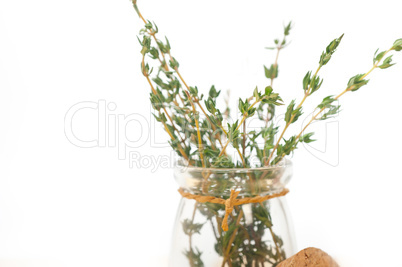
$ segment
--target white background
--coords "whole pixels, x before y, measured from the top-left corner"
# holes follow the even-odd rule
[[[153,170],[137,164],[130,168],[128,159],[119,160],[117,147],[107,141],[104,147],[81,148],[74,145],[65,137],[64,120],[69,108],[82,101],[115,103],[117,109],[106,113],[111,116],[139,114],[151,124],[147,82],[140,74],[140,48],[136,36],[142,25],[128,0],[12,1],[0,0],[0,267],[43,266],[163,266],[168,256],[171,231],[179,198],[170,167]],[[162,36],[168,36],[185,79],[205,92],[214,83],[218,89],[231,89],[234,107],[238,96],[248,97],[257,84],[262,88],[269,82],[264,76],[262,65],[272,64],[274,53],[263,48],[272,44],[273,38],[282,37],[282,24],[290,20],[296,24],[290,35],[291,44],[280,56],[280,73],[274,87],[287,102],[302,96],[301,81],[306,71],[316,69],[320,53],[333,38],[345,33],[342,43],[329,64],[320,72],[325,81],[321,91],[309,100],[305,110],[310,111],[323,97],[342,91],[351,76],[367,71],[371,66],[373,53],[379,47],[385,50],[402,34],[397,1],[232,1],[139,0],[139,6],[145,17],[158,23]],[[314,125],[319,141],[306,148],[301,147],[294,155],[294,176],[289,186],[291,193],[287,196],[296,231],[299,249],[311,246],[319,247],[333,256],[342,267],[401,266],[399,253],[402,247],[401,186],[401,93],[402,53],[395,55],[396,67],[374,71],[368,86],[341,99],[342,111],[333,124]],[[169,156],[170,149],[161,147],[150,140],[166,140],[162,128],[142,128],[138,122],[131,122],[127,127],[127,136],[140,147],[127,149],[139,154],[144,158]],[[98,138],[98,111],[88,109],[77,114],[73,122],[74,133],[85,141]],[[296,124],[288,133],[298,132],[301,126]],[[107,124],[113,133],[113,122]]]

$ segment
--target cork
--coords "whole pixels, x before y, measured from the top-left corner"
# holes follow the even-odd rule
[[[293,256],[280,263],[277,267],[313,267],[311,266],[318,267],[340,267],[328,254],[321,250],[313,247],[305,248]]]

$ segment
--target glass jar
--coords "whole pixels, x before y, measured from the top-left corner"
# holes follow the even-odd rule
[[[170,267],[190,267],[241,266],[260,267],[275,266],[281,261],[294,254],[296,249],[292,225],[284,197],[273,198],[262,202],[237,205],[229,215],[227,220],[228,230],[224,231],[221,226],[225,215],[225,205],[207,202],[203,203],[183,197],[180,202],[175,223],[170,258]],[[276,166],[272,167],[241,169],[219,169],[177,166],[174,172],[175,179],[184,191],[196,196],[210,196],[225,200],[229,198],[232,190],[241,191],[236,199],[249,198],[278,194],[284,190],[292,175],[292,162],[286,159]]]

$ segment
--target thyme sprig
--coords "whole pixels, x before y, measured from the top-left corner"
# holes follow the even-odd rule
[[[307,72],[303,80],[303,84],[304,96],[302,100],[295,109],[295,100],[292,100],[288,106],[286,111],[285,118],[286,125],[281,133],[279,138],[266,162],[265,160],[265,165],[269,164],[281,141],[286,131],[291,124],[297,121],[297,120],[302,114],[302,106],[306,99],[319,89],[323,83],[323,79],[318,76],[318,72],[320,71],[322,67],[328,63],[335,52],[340,43],[342,39],[343,35],[339,36],[341,37],[335,39],[327,46],[325,51],[323,51],[320,57],[319,65],[312,77],[311,75],[311,71]],[[277,157],[273,162],[273,165],[280,161],[283,156],[283,154],[288,155],[296,148],[292,146],[294,140],[292,138],[285,141],[285,145],[281,147]]]
[[[350,78],[345,89],[340,93],[336,96],[329,96],[325,97],[322,101],[316,108],[318,110],[304,127],[298,135],[291,137],[287,143],[289,147],[289,150],[293,151],[297,146],[298,142],[303,142],[308,143],[314,141],[316,141],[311,139],[313,133],[303,134],[307,128],[311,125],[311,123],[317,120],[326,120],[332,117],[338,113],[340,109],[340,105],[333,104],[343,95],[348,92],[354,92],[358,90],[362,87],[368,84],[369,80],[365,79],[368,75],[372,73],[377,68],[381,69],[385,69],[391,67],[396,63],[391,64],[393,55],[386,57],[384,57],[392,51],[402,51],[402,39],[397,39],[394,43],[391,48],[388,49],[377,54],[378,48],[374,55],[373,61],[373,65],[368,72],[362,74],[358,74]],[[286,155],[288,150],[284,150],[283,153],[278,153],[277,157],[273,163],[274,164],[278,162]]]

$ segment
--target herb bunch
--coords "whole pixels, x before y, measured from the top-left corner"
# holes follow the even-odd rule
[[[217,107],[217,99],[221,95],[221,91],[212,86],[207,95],[202,94],[196,86],[189,86],[181,74],[179,61],[173,56],[170,41],[165,37],[164,41],[157,37],[159,30],[156,24],[144,19],[138,8],[136,0],[133,0],[134,8],[144,23],[144,27],[140,32],[139,42],[142,48],[141,70],[151,88],[150,99],[154,112],[155,119],[162,124],[170,139],[169,143],[176,153],[192,166],[222,168],[241,168],[274,165],[293,152],[301,142],[309,143],[314,141],[312,137],[313,133],[306,133],[307,127],[317,120],[325,120],[331,118],[339,112],[340,106],[335,103],[341,96],[348,92],[355,92],[370,81],[366,78],[375,69],[385,69],[392,66],[392,55],[387,55],[393,51],[400,51],[402,47],[402,39],[397,39],[387,51],[375,52],[371,69],[365,73],[358,74],[350,78],[345,89],[340,94],[325,97],[316,107],[316,111],[304,128],[297,134],[291,136],[286,140],[284,136],[289,127],[303,115],[303,105],[307,98],[318,91],[323,86],[323,80],[319,75],[319,71],[328,64],[339,45],[342,39],[343,35],[330,42],[319,58],[317,70],[306,73],[302,82],[303,98],[298,104],[294,99],[287,106],[284,119],[285,125],[280,132],[278,126],[274,124],[273,119],[276,107],[284,104],[283,100],[273,89],[274,80],[278,77],[278,64],[279,52],[288,45],[287,38],[292,27],[291,22],[284,27],[283,38],[274,40],[275,46],[267,49],[276,50],[276,61],[269,67],[264,66],[265,76],[270,80],[269,84],[262,90],[255,88],[251,96],[238,100],[238,111],[242,118],[231,123],[227,119],[227,110]],[[247,131],[247,121],[254,116],[258,117],[264,124],[259,131]],[[228,146],[234,151],[236,156],[230,156]],[[258,164],[252,158],[258,158]]]

